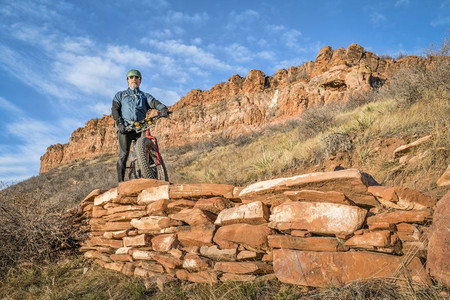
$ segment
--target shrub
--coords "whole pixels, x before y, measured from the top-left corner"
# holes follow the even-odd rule
[[[72,226],[74,214],[63,212],[50,207],[45,203],[45,199],[39,198],[32,199],[25,197],[21,198],[17,196],[13,198],[2,198],[0,205],[0,226],[2,229],[0,232],[0,277],[3,276],[8,269],[22,264],[39,262],[51,259],[60,254],[62,250],[73,249],[76,243],[72,236],[73,230]]]

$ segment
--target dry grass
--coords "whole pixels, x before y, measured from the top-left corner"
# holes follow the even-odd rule
[[[439,285],[426,286],[414,284],[406,280],[394,282],[390,278],[364,281],[356,281],[342,287],[310,288],[281,283],[277,280],[241,283],[235,282],[212,284],[202,284],[174,282],[167,286],[164,291],[160,291],[155,284],[144,285],[144,280],[126,276],[120,273],[102,268],[82,258],[71,256],[51,264],[38,266],[33,265],[17,270],[11,270],[0,286],[0,298],[5,300],[42,299],[48,300],[59,299],[119,299],[128,300],[143,299],[176,300],[188,299],[193,300],[273,300],[293,300],[302,297],[306,299],[329,300],[363,300],[367,299],[378,300],[399,300],[420,299],[435,300],[446,299],[450,292],[449,288]]]

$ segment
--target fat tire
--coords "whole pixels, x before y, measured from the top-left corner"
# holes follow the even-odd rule
[[[147,178],[151,178],[161,180],[168,181],[168,178],[165,166],[163,162],[162,158],[160,158],[161,164],[157,164],[157,156],[154,143],[152,140],[145,137],[140,137],[136,142],[136,155],[139,168],[141,172],[142,177]]]

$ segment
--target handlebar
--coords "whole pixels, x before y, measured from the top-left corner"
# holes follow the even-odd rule
[[[163,118],[163,116],[158,113],[159,114],[153,117],[145,118],[144,120],[136,121],[131,125],[130,125],[125,128],[127,132],[135,131],[138,133],[142,132],[148,129],[152,126],[154,126],[155,121],[161,118]],[[167,118],[174,112],[168,111],[168,115]]]

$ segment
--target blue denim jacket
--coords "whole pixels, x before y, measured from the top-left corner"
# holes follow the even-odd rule
[[[160,110],[167,107],[159,101],[150,94],[142,91],[138,89],[133,89],[129,88],[123,91],[117,92],[113,100],[112,109],[112,115],[117,124],[122,123],[126,126],[130,125],[132,122],[142,120],[146,117],[146,114],[149,109],[156,109]]]

